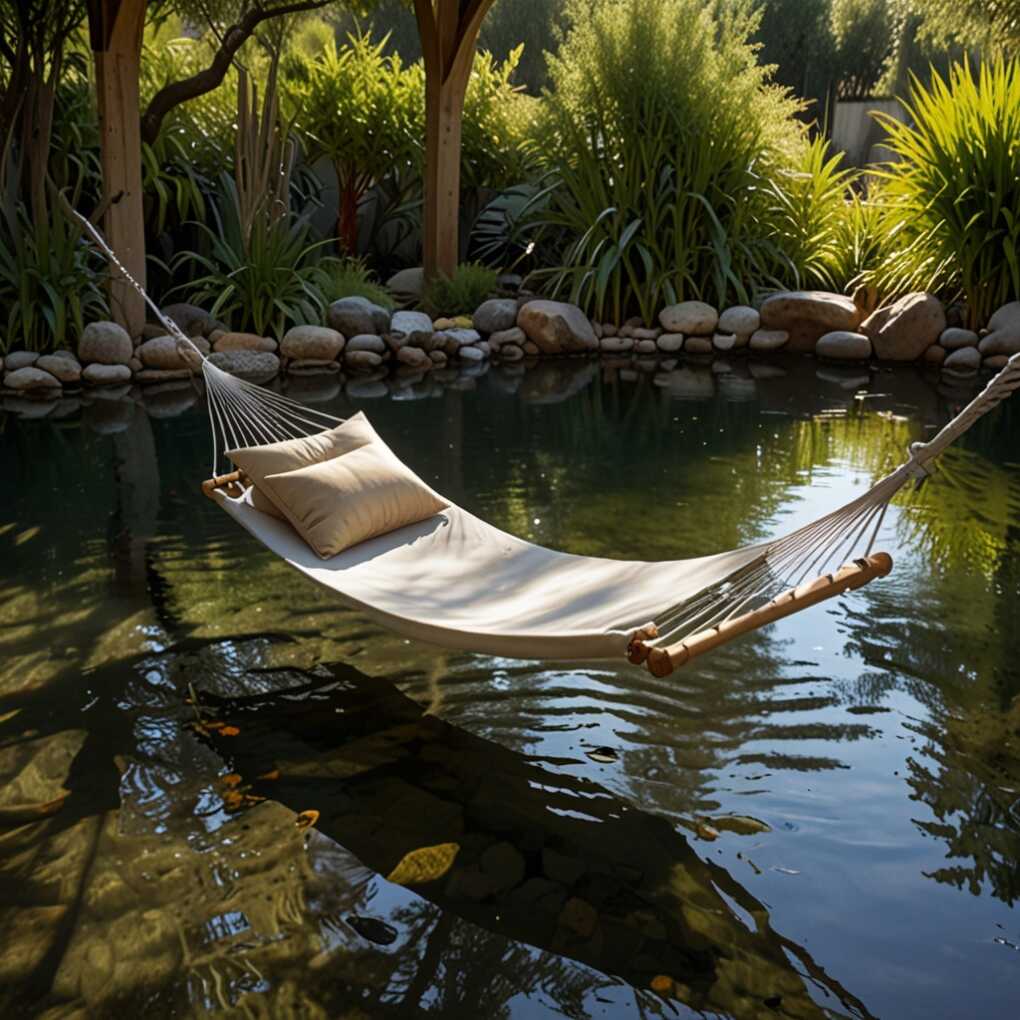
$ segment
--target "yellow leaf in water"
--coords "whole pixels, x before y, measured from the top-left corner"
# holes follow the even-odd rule
[[[388,881],[402,885],[414,885],[435,881],[444,876],[452,866],[460,847],[458,843],[446,843],[433,846],[420,848],[406,854],[388,876]]]
[[[319,817],[319,812],[313,809],[309,809],[301,812],[295,819],[295,824],[300,830],[315,825]]]
[[[273,769],[273,770],[258,776],[258,779],[270,781],[277,780],[280,778],[280,773],[279,769]]]
[[[219,732],[221,736],[235,736],[239,735],[240,731],[239,727],[224,725],[219,728]]]
[[[719,832],[711,826],[704,823],[698,823],[696,830],[697,835],[702,839],[708,841],[713,841],[718,838]]]
[[[239,785],[242,777],[236,773],[231,773],[222,777],[222,782],[229,787],[235,787]]]
[[[243,797],[238,791],[228,791],[223,796],[223,804],[228,809],[235,809],[240,807],[243,802]]]
[[[674,984],[673,979],[666,975],[657,975],[651,981],[650,986],[653,991],[665,995],[672,991]]]
[[[14,546],[19,546],[35,538],[41,531],[41,527],[37,525],[26,530],[17,535],[14,541]]]

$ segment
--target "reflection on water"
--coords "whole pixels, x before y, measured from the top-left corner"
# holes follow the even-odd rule
[[[0,999],[14,1015],[439,1016],[1015,1016],[1020,929],[1012,908],[1020,891],[1020,481],[1016,408],[1004,406],[944,459],[937,477],[893,508],[882,539],[897,563],[890,579],[749,637],[665,681],[619,664],[550,664],[451,654],[399,639],[343,608],[248,539],[195,490],[209,459],[207,430],[196,395],[178,392],[50,410],[44,420],[3,419],[0,443],[0,695]],[[362,405],[395,449],[442,491],[514,533],[577,553],[652,558],[713,553],[799,524],[865,486],[968,396],[936,389],[909,369],[863,379],[803,361],[647,373],[571,361],[487,377],[350,394],[308,392],[342,414]],[[294,824],[301,811],[319,812],[313,829]]]

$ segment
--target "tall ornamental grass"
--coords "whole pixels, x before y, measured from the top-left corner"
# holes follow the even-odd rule
[[[868,275],[882,293],[894,294],[922,288],[965,299],[969,326],[983,326],[997,307],[1020,296],[1020,61],[982,63],[975,74],[967,62],[953,65],[946,80],[933,71],[928,87],[913,76],[907,104],[908,124],[876,113],[890,135],[887,144],[897,158],[882,171],[887,258]]]
[[[779,285],[791,269],[766,218],[770,202],[763,185],[778,167],[790,165],[804,146],[802,130],[794,118],[799,104],[769,81],[770,70],[757,64],[755,49],[748,41],[759,19],[744,5],[711,5],[699,0],[567,0],[567,29],[559,54],[548,59],[552,89],[546,94],[539,146],[551,173],[550,202],[540,218],[539,255],[548,265],[536,274],[546,291],[576,302],[595,318],[618,321],[635,311],[651,322],[662,305],[694,297],[720,303],[752,300],[756,286]]]

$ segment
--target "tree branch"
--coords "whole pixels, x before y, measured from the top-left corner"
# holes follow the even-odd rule
[[[262,22],[275,17],[316,9],[326,6],[332,0],[295,0],[281,6],[265,8],[257,4],[224,33],[221,44],[209,66],[191,77],[167,84],[152,97],[141,119],[141,139],[148,144],[153,144],[157,138],[163,121],[170,111],[180,104],[212,91],[221,84],[238,51]]]

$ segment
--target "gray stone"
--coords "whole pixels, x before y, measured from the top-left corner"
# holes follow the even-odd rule
[[[833,331],[823,335],[818,341],[815,350],[816,356],[829,359],[845,361],[850,360],[869,360],[872,353],[871,341],[866,335],[850,331]]]
[[[384,334],[390,330],[390,312],[363,297],[353,296],[340,299],[330,304],[327,315],[328,325],[348,338],[361,334]]]
[[[682,350],[685,339],[683,333],[664,333],[657,338],[657,345],[660,350],[666,353],[676,353]]]
[[[428,356],[433,365],[444,366],[448,363],[448,357],[444,350],[437,350],[439,349],[428,352]]]
[[[946,348],[939,344],[935,344],[930,347],[924,352],[923,359],[925,363],[929,364],[938,365],[942,363],[949,353]]]
[[[506,299],[494,298],[483,302],[476,310],[472,318],[474,327],[482,333],[489,334],[496,333],[512,328],[517,320],[517,303],[515,299]]]
[[[407,345],[423,348],[427,348],[431,340],[434,330],[432,319],[425,312],[407,311],[398,311],[392,317],[388,336],[391,344],[395,349]]]
[[[101,321],[91,323],[84,328],[78,344],[78,358],[83,365],[94,363],[105,365],[127,365],[134,352],[134,347],[128,332],[114,322]]]
[[[209,357],[209,362],[224,371],[249,380],[266,381],[278,373],[280,362],[276,354],[269,352],[236,350],[212,353]]]
[[[188,368],[181,369],[144,369],[136,373],[134,377],[136,381],[143,384],[160,383],[190,379],[192,374]]]
[[[599,343],[588,319],[577,306],[567,303],[540,299],[529,301],[518,310],[517,324],[526,334],[529,342],[537,348],[536,353],[559,354],[598,350]]]
[[[658,349],[656,345],[656,341],[651,339],[636,339],[634,348],[636,353],[640,355],[648,355],[657,353]]]
[[[186,336],[199,335],[206,337],[215,329],[226,329],[225,325],[203,309],[188,303],[176,303],[164,307],[161,311],[164,317],[172,320]],[[154,335],[165,334],[165,329],[160,323],[158,327],[160,333]]]
[[[999,308],[990,318],[988,324],[988,333],[980,340],[979,349],[984,356],[1005,355],[1012,355],[1020,352],[1020,301],[1013,301]]]
[[[426,367],[431,368],[432,362],[428,353],[417,347],[409,346],[405,346],[396,351],[396,357],[397,361],[404,365],[415,367]]]
[[[386,350],[386,344],[380,336],[373,334],[359,334],[353,336],[347,341],[346,350],[348,353],[359,352],[372,352],[381,356]]]
[[[380,352],[364,349],[353,349],[349,346],[344,355],[344,363],[354,371],[369,371],[382,365],[382,359]]]
[[[826,333],[841,330],[856,331],[864,314],[850,297],[827,292],[813,291],[783,292],[770,296],[762,305],[760,312],[761,327],[769,331],[787,331],[789,349],[798,352],[813,352],[818,339]]]
[[[958,327],[950,327],[943,331],[939,338],[939,345],[948,350],[954,350],[965,347],[977,347],[979,340],[978,334],[974,331]]]
[[[601,351],[609,353],[622,353],[627,352],[633,349],[635,342],[631,337],[608,336],[602,338],[599,342]]]
[[[82,366],[72,357],[62,357],[55,355],[46,355],[37,360],[34,367],[50,374],[63,384],[73,385],[80,381]]]
[[[713,342],[710,338],[702,336],[687,336],[684,346],[684,352],[691,354],[711,354],[713,350]]]
[[[517,344],[513,343],[505,343],[499,349],[499,355],[501,359],[510,362],[514,362],[522,360],[525,356],[523,348]]]
[[[738,305],[728,308],[720,315],[717,328],[719,333],[728,333],[745,336],[749,336],[759,328],[761,323],[759,311],[749,306]]]
[[[420,299],[424,292],[424,267],[411,267],[400,270],[392,275],[386,282],[387,289],[402,303],[411,303]]]
[[[636,340],[656,340],[662,333],[662,329],[654,328],[636,327],[631,330],[631,336]]]
[[[433,342],[435,346],[444,349],[449,356],[455,354],[461,347],[474,344],[481,340],[481,334],[472,328],[460,327],[452,327],[433,334]]]
[[[752,334],[749,341],[749,346],[752,351],[775,351],[787,345],[789,338],[789,333],[784,330],[769,330],[759,329]]]
[[[942,367],[944,371],[965,374],[975,373],[981,367],[982,357],[978,349],[974,347],[962,347],[950,352],[943,362]]]
[[[890,361],[913,361],[921,357],[928,348],[937,342],[947,326],[945,314],[942,304],[934,295],[923,293],[911,293],[890,305],[878,309],[862,323],[860,331],[871,339],[875,356],[881,360]]]
[[[525,874],[525,861],[522,855],[511,843],[505,841],[496,843],[486,849],[482,854],[479,861],[480,870],[489,880],[495,893],[505,892],[522,882]]]
[[[6,357],[5,362],[6,370],[11,372],[34,365],[39,359],[40,355],[36,352],[32,352],[19,350],[9,353]]]
[[[502,330],[491,334],[488,339],[490,346],[493,351],[498,351],[501,346],[508,343],[519,345],[526,341],[526,336],[523,331],[518,327],[514,326],[506,330]]]
[[[718,351],[728,351],[732,350],[736,347],[737,337],[735,333],[728,333],[718,332],[713,335],[712,342],[713,348]]]
[[[479,362],[484,361],[486,356],[484,352],[480,350],[477,346],[464,346],[459,349],[458,354],[461,360],[471,362]]]
[[[116,385],[130,382],[132,375],[130,368],[125,364],[108,364],[95,362],[86,365],[82,372],[81,377],[83,381],[91,385],[102,386]]]
[[[710,334],[715,330],[719,320],[718,310],[703,301],[686,301],[665,307],[659,314],[659,320],[665,332],[702,335]]]
[[[60,381],[48,372],[30,365],[6,372],[3,379],[4,387],[8,389],[24,392],[39,390],[60,390]]]
[[[1010,359],[1010,355],[991,355],[983,359],[983,367],[997,371],[1006,366]]]
[[[291,328],[286,332],[282,340],[280,350],[284,357],[296,360],[309,360],[336,361],[344,348],[345,338],[341,333],[328,327],[309,325],[299,325]]]

